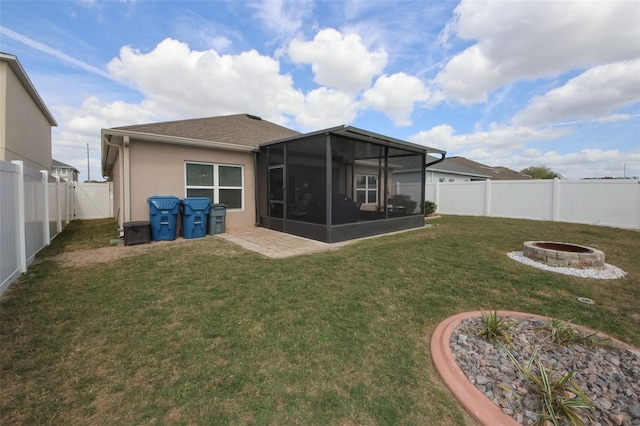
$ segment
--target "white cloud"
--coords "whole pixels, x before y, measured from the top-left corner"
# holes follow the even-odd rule
[[[88,96],[78,108],[74,108],[66,106],[61,106],[55,107],[56,115],[59,116],[64,125],[59,127],[64,128],[64,132],[68,132],[85,136],[99,134],[100,129],[104,128],[151,122],[155,120],[164,118],[156,114],[146,102],[139,104],[133,104],[121,101],[117,101],[109,103],[101,100],[94,96]]]
[[[521,125],[542,125],[565,121],[571,119],[596,119],[608,116],[614,109],[640,102],[640,87],[638,83],[640,74],[640,58],[632,61],[619,62],[595,67],[572,79],[563,86],[552,90],[542,96],[534,97],[526,108],[518,113],[513,117],[512,122]]]
[[[100,129],[131,124],[138,124],[162,120],[166,118],[159,116],[149,108],[145,102],[135,104],[119,101],[109,103],[101,100],[94,96],[88,96],[78,108],[66,106],[53,106],[52,110],[58,119],[59,127],[52,130],[52,150],[53,157],[77,168],[81,173],[81,180],[87,180],[87,162],[86,147],[88,142],[90,149],[91,178],[95,180],[101,176],[100,161]]]
[[[294,62],[311,65],[315,76],[314,80],[317,84],[339,89],[349,93],[354,94],[369,87],[374,76],[381,74],[387,63],[387,54],[383,49],[370,52],[362,42],[360,36],[356,34],[343,35],[335,29],[329,28],[318,32],[312,41],[307,42],[296,39],[289,44],[288,54]]]
[[[307,94],[303,111],[296,116],[296,122],[306,130],[316,130],[349,123],[356,118],[357,104],[351,96],[337,90],[323,87],[312,91]]]
[[[628,114],[613,114],[608,116],[599,118],[596,120],[600,123],[606,123],[621,122],[629,120],[633,118],[633,116]]]
[[[585,149],[564,154],[556,151],[546,151],[532,150],[507,157],[494,159],[499,164],[518,170],[534,165],[544,165],[561,174],[563,178],[572,179],[577,179],[593,177],[623,177],[627,165],[627,176],[640,176],[640,151],[630,152],[623,152],[619,150]]]
[[[396,126],[408,126],[412,124],[410,118],[415,102],[426,101],[429,99],[430,93],[421,80],[413,76],[401,72],[389,76],[383,75],[378,78],[373,87],[363,93],[363,104],[377,110],[382,112],[393,120]]]
[[[113,59],[107,67],[114,78],[137,89],[145,95],[151,107],[162,115],[173,114],[175,118],[210,116],[242,112],[250,112],[279,123],[286,123],[286,114],[294,114],[299,111],[304,100],[303,94],[294,88],[291,75],[281,75],[278,61],[252,50],[235,55],[220,55],[214,50],[192,51],[187,44],[171,39],[165,39],[151,52],[143,53],[130,47],[122,47],[119,58]]]
[[[628,176],[635,174],[640,175],[640,148],[630,152],[625,152],[618,149],[607,150],[590,148],[564,153],[553,150],[546,150],[530,147],[531,143],[539,141],[553,141],[571,133],[572,129],[551,127],[543,129],[492,124],[489,130],[457,135],[452,125],[442,124],[427,131],[423,131],[408,138],[409,141],[441,149],[447,150],[447,156],[462,156],[492,166],[504,166],[518,171],[530,166],[544,165],[561,174],[564,178],[577,179],[588,177],[622,176],[624,164],[627,164]]]
[[[447,25],[441,39],[446,43],[451,34],[455,33],[458,38],[477,42],[452,58],[436,77],[434,82],[442,89],[442,99],[455,99],[466,105],[486,101],[489,93],[505,84],[524,79],[534,80],[541,77],[555,76],[577,68],[587,68],[604,63],[634,59],[640,55],[638,15],[640,11],[640,3],[619,1],[581,2],[481,2],[464,0],[456,7],[454,21]]]
[[[451,155],[458,155],[462,152],[470,152],[476,148],[494,155],[498,154],[503,155],[521,149],[529,142],[554,140],[572,133],[572,129],[562,128],[551,128],[539,129],[521,126],[509,126],[502,124],[491,123],[489,130],[457,135],[453,127],[448,124],[438,125],[427,131],[422,131],[409,137],[409,141],[445,150]]]
[[[189,10],[185,10],[179,14],[173,16],[171,22],[174,28],[174,32],[178,39],[219,52],[228,50],[232,44],[231,40],[224,34],[230,34],[237,38],[239,37],[235,31],[230,29],[225,25],[213,22]]]
[[[311,0],[263,0],[250,3],[249,6],[257,12],[257,17],[262,23],[267,28],[279,38],[286,38],[291,36],[298,32],[302,26],[305,19],[313,14],[314,4]]]

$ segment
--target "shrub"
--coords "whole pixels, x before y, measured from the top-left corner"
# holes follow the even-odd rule
[[[437,209],[437,204],[431,201],[425,201],[424,208],[425,206],[425,215],[430,215],[435,213]]]

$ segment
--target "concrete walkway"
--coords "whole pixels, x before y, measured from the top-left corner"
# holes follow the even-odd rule
[[[285,258],[300,255],[338,249],[353,241],[349,241],[330,244],[300,237],[260,227],[256,227],[233,231],[217,235],[221,238],[269,258]]]

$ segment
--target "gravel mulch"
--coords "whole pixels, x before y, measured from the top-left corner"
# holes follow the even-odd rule
[[[507,331],[511,337],[511,351],[523,366],[534,355],[557,374],[575,371],[574,381],[580,386],[594,406],[594,410],[586,412],[583,418],[587,425],[609,425],[640,426],[640,352],[612,343],[605,339],[597,337],[592,345],[584,339],[571,343],[557,344],[551,337],[547,321],[534,318],[513,318],[514,325]],[[523,378],[498,342],[488,342],[478,335],[482,327],[482,321],[480,317],[463,320],[455,329],[450,336],[450,347],[457,364],[471,383],[510,416],[523,425],[532,425],[542,411],[541,399]]]

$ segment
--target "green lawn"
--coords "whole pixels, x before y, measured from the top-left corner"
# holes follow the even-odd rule
[[[640,343],[640,232],[612,228],[531,221],[467,217],[446,217],[433,221],[433,227],[358,242],[335,251],[280,260],[267,259],[216,238],[164,244],[117,261],[74,268],[60,266],[52,256],[66,251],[107,246],[116,224],[109,221],[74,221],[39,257],[39,261],[0,299],[0,424],[307,424],[326,425],[467,424],[471,422],[440,382],[429,353],[429,336],[437,324],[448,316],[468,310],[517,310],[556,317],[597,329],[639,347]],[[522,241],[546,239],[595,246],[606,252],[608,262],[628,272],[627,278],[616,280],[590,280],[541,271],[508,259],[506,252],[521,249]],[[575,302],[578,295],[596,300],[592,306]]]

